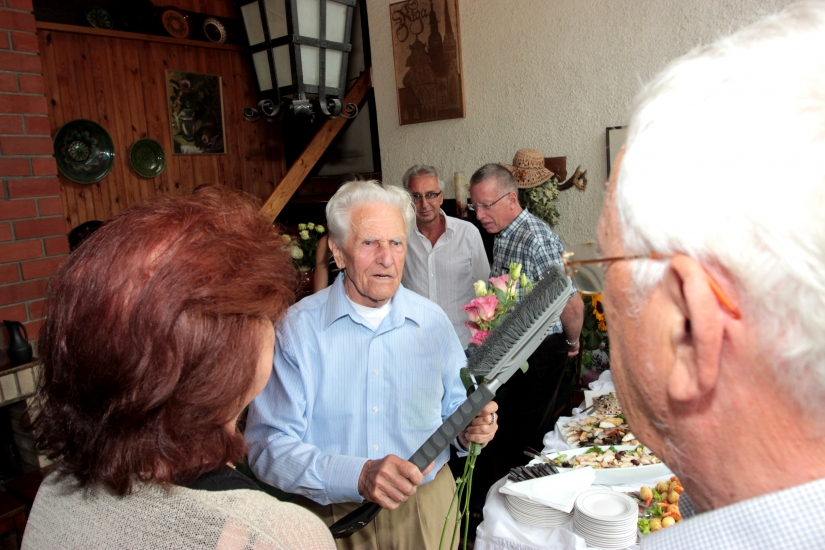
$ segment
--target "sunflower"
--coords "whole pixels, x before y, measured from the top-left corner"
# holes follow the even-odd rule
[[[591,300],[592,310],[595,317],[598,323],[598,330],[603,332],[607,331],[606,319],[604,313],[604,309],[601,294],[597,294],[592,296]]]

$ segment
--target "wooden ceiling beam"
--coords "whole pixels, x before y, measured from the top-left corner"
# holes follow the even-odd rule
[[[340,131],[348,120],[343,117],[335,119],[329,119],[325,122],[264,203],[261,211],[272,223],[279,214]],[[356,82],[348,92],[343,102],[344,104],[353,103],[360,108],[369,90],[372,86],[371,77],[371,68],[367,67]]]

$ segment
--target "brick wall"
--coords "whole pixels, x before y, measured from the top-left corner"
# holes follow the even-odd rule
[[[67,225],[64,216],[48,118],[44,84],[31,0],[0,0],[0,183],[0,311],[0,320],[7,319],[21,321],[26,325],[30,340],[35,341],[43,318],[45,301],[48,291],[48,279],[68,252]],[[2,349],[8,347],[8,334],[2,326]]]

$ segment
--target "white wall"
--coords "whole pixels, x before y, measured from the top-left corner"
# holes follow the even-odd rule
[[[453,197],[452,173],[463,170],[468,176],[486,162],[510,162],[517,149],[525,147],[540,149],[546,156],[566,156],[569,175],[579,164],[588,170],[589,187],[584,193],[571,189],[560,194],[561,221],[556,230],[567,244],[594,238],[606,175],[605,128],[624,124],[635,93],[672,59],[790,4],[790,0],[459,0],[459,14],[467,117],[463,119],[399,126],[388,0],[367,0],[383,176],[386,182],[400,185],[401,174],[412,164],[428,163],[442,171],[449,188],[446,196]],[[697,178],[701,171],[701,159],[696,159]],[[429,7],[429,0],[418,0],[419,4]]]

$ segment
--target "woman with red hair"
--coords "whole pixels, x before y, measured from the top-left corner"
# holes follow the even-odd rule
[[[236,422],[247,404],[263,389],[271,372],[275,324],[294,299],[297,273],[269,223],[260,215],[252,199],[218,186],[200,188],[189,198],[155,198],[138,204],[109,221],[64,262],[52,279],[52,295],[39,341],[42,372],[34,409],[38,449],[57,464],[54,472],[43,482],[32,510],[23,543],[24,548],[112,547],[123,548],[334,549],[330,532],[314,515],[295,505],[280,502],[259,490],[257,485],[230,466],[244,458],[245,446]]]

